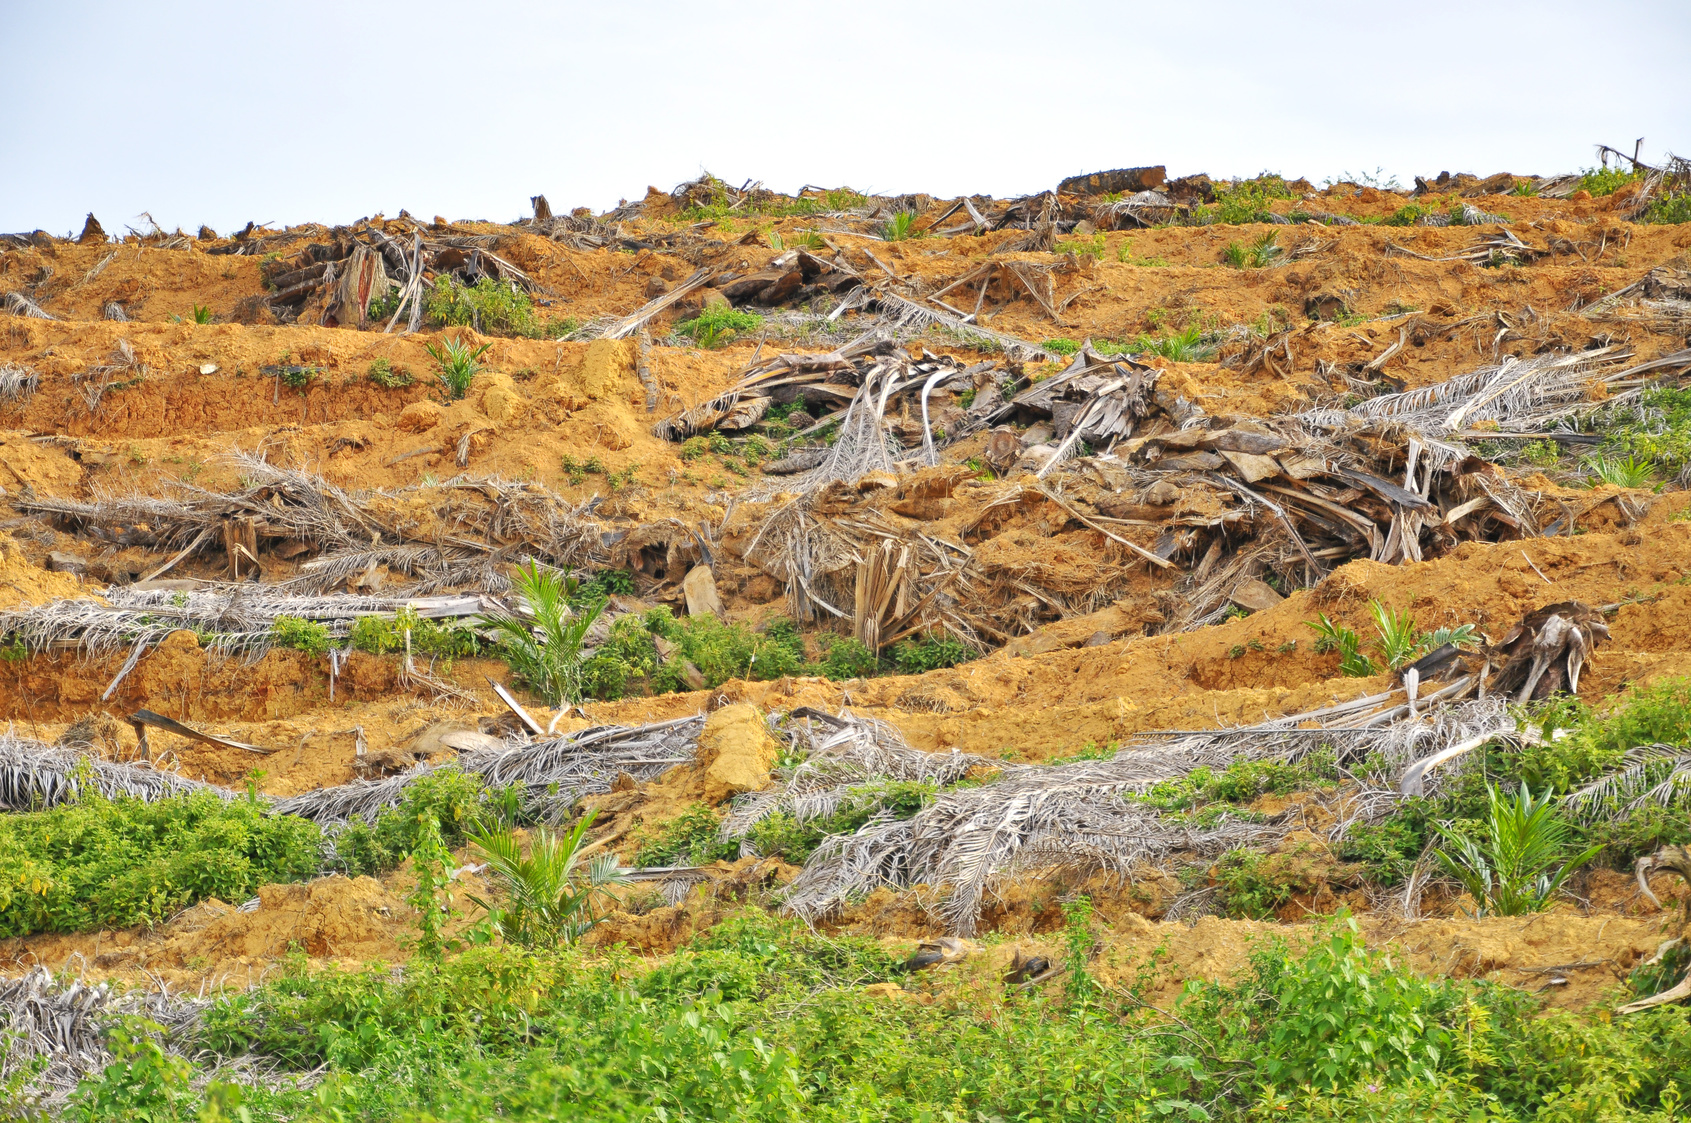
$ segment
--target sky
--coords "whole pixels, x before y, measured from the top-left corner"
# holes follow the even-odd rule
[[[1374,172],[1403,182],[1441,172],[1545,174],[1594,165],[1596,143],[1691,154],[1691,4],[1686,0],[1472,1],[1456,5],[1045,0],[973,3],[650,0],[637,4],[310,0],[277,3],[0,1],[0,231],[75,232],[91,210],[113,234],[151,214],[164,228],[351,221],[377,213],[507,221],[530,213],[529,196],[544,192],[556,212],[585,204],[597,212],[709,171],[737,185],[749,178],[789,193],[808,183],[880,193],[1025,195],[1078,172],[1154,164],[1219,178],[1270,171],[1314,181]]]

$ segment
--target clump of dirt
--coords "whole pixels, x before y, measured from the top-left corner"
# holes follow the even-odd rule
[[[413,884],[409,874],[400,871],[381,878],[331,876],[304,883],[264,886],[258,890],[256,907],[244,912],[242,903],[206,899],[158,927],[67,935],[38,935],[0,942],[0,961],[20,971],[35,965],[137,985],[169,984],[173,990],[197,990],[204,986],[244,988],[262,980],[292,954],[303,953],[310,966],[355,969],[366,963],[404,963],[415,933],[415,911],[403,900]],[[464,871],[455,887],[456,896],[485,892],[476,875]],[[453,927],[467,922],[459,916]]]

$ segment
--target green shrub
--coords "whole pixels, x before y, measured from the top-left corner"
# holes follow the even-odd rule
[[[1293,198],[1293,194],[1280,176],[1265,175],[1257,178],[1219,187],[1215,192],[1215,205],[1199,208],[1194,217],[1197,222],[1234,225],[1272,221],[1269,205],[1273,200]]]
[[[415,379],[409,371],[401,367],[394,367],[388,358],[377,358],[370,363],[367,372],[367,379],[383,389],[395,389],[407,387],[415,383]]]
[[[582,665],[583,692],[589,696],[603,700],[614,700],[623,696],[637,680],[649,679],[659,666],[658,652],[651,633],[639,616],[625,615],[613,621],[607,640]]]
[[[1066,1001],[1039,993],[998,996],[948,982],[947,972],[905,976],[894,951],[865,938],[811,932],[795,922],[748,910],[714,926],[645,972],[626,956],[588,957],[575,948],[476,947],[438,963],[414,960],[404,972],[309,970],[301,956],[257,989],[222,996],[201,1020],[198,1043],[224,1058],[243,1054],[314,1079],[255,1082],[249,1103],[256,1119],[431,1119],[439,1123],[676,1119],[840,1123],[862,1120],[1182,1120],[1314,1119],[1469,1123],[1471,1118],[1667,1122],[1691,1093],[1691,1011],[1669,1006],[1625,1018],[1538,1009],[1540,999],[1482,983],[1420,977],[1367,948],[1344,920],[1322,931],[1307,952],[1264,940],[1238,978],[1191,982],[1172,1012],[1088,989]],[[1087,970],[1091,921],[1075,900],[1063,931],[1071,965]],[[915,990],[938,990],[932,1003],[866,996],[863,984],[896,980]],[[1154,960],[1139,978],[1155,983]]]
[[[735,677],[767,681],[802,672],[805,666],[803,641],[792,622],[775,621],[759,636],[740,624],[728,624],[711,615],[689,616],[677,620],[666,606],[648,611],[643,618],[648,631],[675,644],[679,650],[657,670],[651,682],[655,692],[688,690],[682,664],[691,663],[703,676],[706,689],[712,689]]]
[[[707,804],[696,803],[663,825],[656,834],[641,843],[636,852],[635,863],[639,867],[678,865],[696,866],[737,856],[739,847],[737,842],[722,842],[717,839],[721,816]]]
[[[757,329],[762,323],[762,317],[758,314],[730,307],[724,304],[707,306],[694,318],[678,323],[674,329],[676,334],[690,337],[702,347],[716,348],[743,334]]]
[[[1411,226],[1420,221],[1428,212],[1418,204],[1412,202],[1406,204],[1391,215],[1381,220],[1382,225],[1397,227],[1406,227]]]
[[[1638,172],[1623,172],[1618,166],[1613,168],[1603,167],[1584,169],[1575,190],[1584,190],[1594,197],[1601,197],[1613,194],[1621,188],[1635,181],[1638,177]]]
[[[776,812],[760,819],[746,837],[757,853],[766,857],[777,857],[796,865],[804,864],[824,838],[830,835],[854,833],[873,818],[883,816],[896,820],[905,820],[913,817],[934,798],[938,788],[931,783],[908,781],[886,781],[855,787],[843,796],[837,808],[830,814],[801,821],[789,812]]]
[[[892,647],[892,660],[900,674],[911,675],[954,666],[974,658],[975,652],[955,637],[945,633],[932,633],[921,637],[901,641]]]
[[[206,791],[147,802],[135,799],[108,800],[94,796],[46,811],[0,816],[0,938],[45,931],[70,932],[157,922],[210,896],[235,903],[247,899],[260,885],[306,879],[316,873],[322,860],[321,833],[315,824],[295,816],[269,816],[257,801],[245,799],[223,800]]]
[[[490,790],[478,775],[447,766],[419,777],[406,784],[398,802],[380,813],[373,824],[355,818],[334,835],[332,867],[351,876],[372,875],[397,867],[417,848],[421,823],[427,820],[437,824],[443,844],[453,848],[462,845],[471,829],[488,829],[521,819],[521,786]]]
[[[815,669],[821,675],[835,681],[843,681],[874,676],[880,670],[880,661],[870,649],[854,636],[836,636],[830,633],[823,633],[818,640],[823,656]]]
[[[1066,338],[1051,338],[1043,341],[1040,346],[1045,351],[1064,356],[1071,356],[1079,350],[1080,345],[1077,341]]]
[[[1691,191],[1668,194],[1653,201],[1647,209],[1642,221],[1651,224],[1683,224],[1691,221]]]
[[[499,281],[483,276],[472,286],[465,286],[449,276],[440,275],[427,295],[425,310],[425,321],[435,327],[471,327],[484,334],[501,334],[521,336],[536,336],[542,334],[534,316],[531,296],[512,283]]]
[[[283,615],[273,619],[270,636],[271,642],[277,646],[299,650],[316,657],[326,656],[333,642],[328,629],[324,624],[297,617]]]
[[[459,623],[443,623],[421,617],[415,608],[408,606],[398,610],[393,616],[365,616],[357,618],[351,630],[350,641],[355,649],[374,655],[396,654],[406,651],[406,631],[410,632],[410,642],[412,654],[450,659],[475,656],[480,652],[481,644],[473,628]]]

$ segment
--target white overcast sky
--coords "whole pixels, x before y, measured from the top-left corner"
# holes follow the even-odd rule
[[[885,192],[1022,194],[1083,170],[1165,163],[1171,174],[1326,176],[1381,168],[1403,180],[1440,171],[1547,173],[1592,165],[1594,143],[1691,153],[1691,8],[1689,0],[1474,0],[1459,4],[1180,2],[802,2],[512,3],[505,0],[106,2],[0,0],[0,230],[76,231],[90,209],[115,233],[147,210],[165,227],[350,220],[378,212],[508,220],[529,213],[528,196],[543,191],[556,209],[608,206],[709,170],[736,183],[752,177],[788,192],[807,182]]]

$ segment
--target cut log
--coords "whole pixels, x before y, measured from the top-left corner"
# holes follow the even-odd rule
[[[722,616],[724,608],[716,587],[712,571],[708,565],[698,565],[688,572],[683,581],[682,588],[689,616],[710,615]]]

